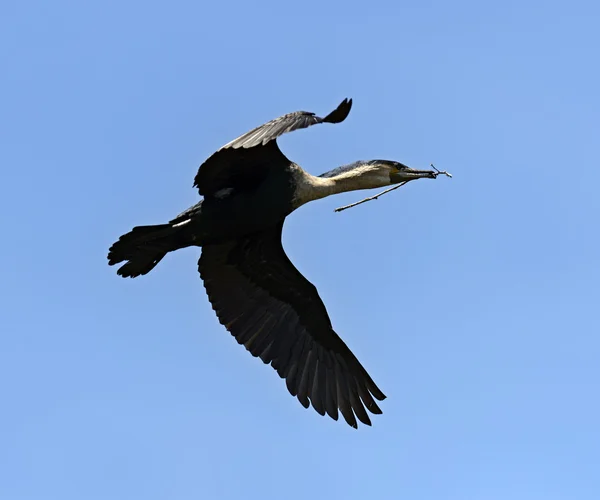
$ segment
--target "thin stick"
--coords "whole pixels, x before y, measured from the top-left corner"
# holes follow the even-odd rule
[[[434,170],[435,170],[438,175],[446,175],[447,177],[452,178],[452,175],[449,173],[445,171],[441,171],[436,168],[433,164],[432,162],[430,165]]]
[[[377,198],[400,187],[407,183],[409,181],[405,181],[385,190],[375,195],[345,206],[340,207],[335,209],[334,212],[339,212],[353,207],[369,201],[379,199]]]

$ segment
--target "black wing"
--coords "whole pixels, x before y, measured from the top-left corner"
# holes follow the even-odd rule
[[[356,416],[363,424],[371,425],[365,406],[373,414],[382,413],[372,397],[382,400],[386,398],[346,345],[334,331],[324,305],[316,289],[294,266],[285,254],[281,241],[282,222],[277,227],[230,242],[203,246],[199,265],[199,270],[210,301],[221,323],[254,356],[271,365],[286,382],[289,391],[306,409],[310,402],[316,411],[322,415],[326,412],[337,421],[339,409],[348,424],[357,428]]]
[[[200,195],[210,197],[222,189],[252,188],[266,176],[271,168],[285,168],[290,162],[280,150],[276,143],[275,139],[285,133],[304,128],[321,123],[338,123],[343,121],[349,114],[352,104],[352,99],[344,99],[337,108],[324,118],[318,117],[313,113],[302,111],[294,112],[281,116],[246,133],[222,147],[202,164],[199,169],[194,181],[194,186],[198,188]]]

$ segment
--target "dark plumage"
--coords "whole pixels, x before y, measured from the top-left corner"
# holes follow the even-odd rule
[[[311,406],[322,415],[327,414],[337,420],[339,411],[350,426],[357,427],[357,419],[368,425],[372,424],[365,408],[376,415],[382,413],[375,400],[383,400],[385,396],[346,345],[334,331],[329,317],[316,289],[290,262],[281,244],[281,233],[286,216],[304,203],[338,192],[383,186],[423,177],[435,178],[436,172],[413,170],[395,161],[379,160],[360,162],[314,177],[286,158],[279,148],[275,139],[284,133],[322,123],[340,123],[348,116],[353,101],[345,100],[324,119],[307,112],[290,113],[254,129],[222,147],[201,165],[193,183],[204,199],[166,224],[135,227],[111,246],[108,256],[109,265],[125,262],[117,271],[123,278],[147,274],[169,252],[189,246],[203,247],[198,268],[210,301],[221,323],[253,355],[270,364],[285,381],[289,391],[305,407]]]

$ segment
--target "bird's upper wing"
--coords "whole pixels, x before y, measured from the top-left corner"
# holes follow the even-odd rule
[[[289,391],[307,408],[311,402],[315,410],[323,416],[326,412],[337,421],[339,409],[350,426],[357,427],[356,417],[365,424],[370,425],[370,420],[365,408],[376,415],[382,413],[372,397],[382,401],[385,397],[346,345],[334,331],[324,305],[316,289],[294,266],[285,254],[281,241],[282,222],[271,229],[230,242],[203,246],[198,268],[210,301],[221,323],[254,356],[271,365],[286,382]]]
[[[310,112],[300,111],[287,114],[270,121],[244,134],[222,147],[210,157],[200,166],[193,185],[198,188],[200,195],[208,197],[223,189],[230,188],[234,189],[247,186],[251,187],[267,175],[270,168],[286,167],[290,163],[277,146],[275,139],[285,133],[304,128],[321,123],[338,123],[343,121],[349,114],[352,104],[352,99],[344,99],[337,108],[324,118],[319,117]]]

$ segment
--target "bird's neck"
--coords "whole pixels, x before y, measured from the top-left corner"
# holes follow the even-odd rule
[[[357,190],[375,188],[389,184],[389,180],[387,181],[374,177],[370,178],[359,171],[355,170],[348,171],[328,177],[318,176],[313,176],[299,167],[295,174],[296,186],[296,194],[295,199],[297,207],[306,203],[332,195]]]

